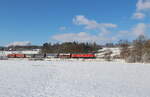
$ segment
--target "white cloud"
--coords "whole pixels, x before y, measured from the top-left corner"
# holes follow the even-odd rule
[[[117,25],[116,24],[108,23],[98,23],[97,21],[93,20],[91,20],[82,15],[77,15],[79,16],[75,16],[73,19],[73,22],[74,24],[84,26],[84,28],[90,30],[94,30],[98,31],[98,33],[94,35],[86,32],[72,33],[68,33],[60,34],[52,36],[52,39],[56,41],[63,42],[69,42],[73,41],[84,42],[94,42],[101,43],[103,44],[107,42],[111,42],[111,41],[115,39],[113,38],[109,38],[107,37],[108,33],[110,33],[112,32],[108,30],[111,28],[117,28]]]
[[[143,23],[140,23],[136,25],[132,30],[132,31],[135,36],[144,35],[145,35],[145,33],[148,27],[149,26]]]
[[[80,15],[81,16],[76,16],[73,20],[73,22],[77,25],[82,25],[86,28],[84,29],[92,30],[90,29],[94,30],[92,29],[98,29],[99,32],[96,34],[94,34],[94,35],[87,32],[71,33],[58,34],[51,37],[52,39],[53,40],[61,42],[70,42],[74,41],[83,42],[96,42],[100,44],[104,44],[110,42],[117,41],[117,40],[126,38],[129,39],[129,38],[132,39],[138,37],[140,35],[145,35],[145,32],[146,34],[149,27],[150,29],[150,25],[148,24],[143,23],[139,23],[134,26],[128,30],[118,31],[118,33],[114,34],[111,38],[109,33],[108,35],[108,33],[112,32],[107,29],[110,28],[116,28],[117,26],[117,25],[110,23],[99,23],[94,20],[90,20],[88,19],[84,16]]]
[[[117,28],[117,25],[116,24],[108,23],[99,23],[94,20],[90,20],[86,18],[86,17],[82,15],[77,15],[79,16],[75,16],[73,19],[73,23],[77,25],[81,25],[85,26],[85,29],[90,29],[88,30],[93,29],[97,29],[102,33],[107,33],[111,31],[108,31],[108,28]]]
[[[91,41],[96,40],[97,37],[93,35],[91,35],[85,32],[81,32],[79,33],[69,33],[59,34],[52,37],[54,40],[65,42],[74,41],[81,41],[82,42],[89,41],[93,40]]]
[[[136,3],[137,11],[139,11],[150,10],[150,0],[138,0],[137,5]]]
[[[61,42],[71,42],[75,41],[82,42],[95,42],[105,44],[103,43],[109,42],[113,40],[113,38],[107,38],[100,35],[93,35],[86,32],[81,32],[79,33],[67,33],[55,35],[52,37],[53,40]]]
[[[141,19],[145,18],[146,14],[146,12],[149,12],[150,10],[150,0],[138,0],[137,4],[136,5],[136,11],[133,15],[134,19]]]
[[[137,12],[133,14],[133,18],[136,19],[141,19],[145,18],[145,14],[144,14],[140,12]]]
[[[149,24],[139,23],[138,24],[132,27],[131,29],[127,30],[119,31],[117,35],[116,36],[117,39],[121,39],[125,37],[129,38],[133,38],[131,39],[136,38],[140,35],[146,35],[147,32],[148,34],[148,28],[150,28]]]
[[[10,43],[7,45],[5,46],[27,46],[31,45],[31,42],[27,41],[22,41],[24,42],[16,42]]]

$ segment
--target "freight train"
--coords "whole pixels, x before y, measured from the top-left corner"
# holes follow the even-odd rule
[[[75,58],[84,58],[89,59],[96,58],[95,54],[74,54],[66,53],[68,54],[64,53],[60,53],[58,54],[8,54],[7,57],[10,58],[60,58],[64,59]]]

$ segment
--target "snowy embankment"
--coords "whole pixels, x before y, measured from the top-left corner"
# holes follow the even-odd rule
[[[8,60],[6,61],[0,61],[0,97],[150,97],[150,75],[149,77],[150,71],[150,66],[148,63],[147,65],[141,64],[131,64],[100,62],[92,62],[70,61],[16,61],[12,61]]]

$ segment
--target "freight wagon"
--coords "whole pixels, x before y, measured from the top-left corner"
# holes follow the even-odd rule
[[[45,58],[46,56],[46,54],[35,54],[34,53],[33,58]]]
[[[7,57],[10,58],[16,58],[15,55],[16,54],[8,54]]]
[[[16,58],[26,58],[26,55],[24,54],[15,54]]]
[[[47,56],[44,54],[32,54],[34,55],[30,56],[29,60],[33,60],[36,61],[41,60],[45,60],[43,59]]]
[[[47,53],[46,56],[46,58],[58,58],[58,54],[54,53],[55,54],[49,53]]]
[[[60,53],[59,55],[58,53],[58,58],[65,58],[63,59],[67,58],[71,58],[71,54],[69,53]]]
[[[7,57],[10,58],[26,58],[26,55],[24,54],[8,54]]]
[[[26,58],[33,58],[34,56],[34,54],[26,54]]]

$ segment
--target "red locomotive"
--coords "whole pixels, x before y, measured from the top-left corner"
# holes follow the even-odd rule
[[[97,57],[93,54],[71,54],[71,58],[95,58]]]

